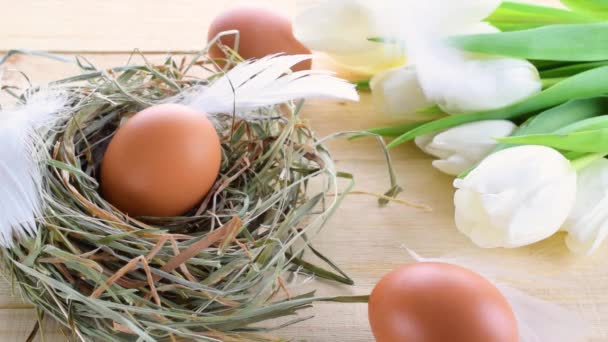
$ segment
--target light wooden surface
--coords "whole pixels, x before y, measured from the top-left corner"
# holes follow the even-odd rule
[[[426,212],[395,204],[380,210],[372,197],[356,195],[349,196],[335,217],[316,240],[316,244],[357,281],[354,287],[341,287],[319,282],[320,294],[368,294],[377,280],[397,266],[411,261],[402,246],[406,246],[425,256],[465,256],[516,278],[515,286],[531,294],[559,303],[583,316],[593,327],[593,341],[608,341],[608,271],[601,265],[608,255],[608,246],[591,258],[577,258],[569,255],[563,244],[563,235],[540,244],[516,250],[479,250],[455,230],[453,222],[452,191],[451,179],[433,170],[430,164],[431,159],[409,145],[392,151],[400,180],[406,190],[402,198],[430,205],[434,211]],[[3,15],[0,21],[0,54],[11,48],[45,49],[59,52],[83,54],[98,66],[111,66],[126,63],[131,49],[138,48],[149,53],[152,60],[161,58],[163,52],[196,50],[202,46],[210,18],[223,8],[237,2],[232,0],[164,1],[140,0],[133,1],[111,0],[100,1],[64,0],[26,1],[0,0]],[[279,332],[284,336],[305,341],[372,341],[365,305],[337,304],[320,304],[305,314],[315,314],[313,319]],[[320,136],[338,131],[363,129],[393,122],[394,118],[383,117],[374,112],[369,95],[363,93],[362,102],[345,104],[320,102],[307,103],[306,116]],[[387,190],[388,181],[381,151],[373,140],[335,141],[330,144],[340,169],[355,174],[358,190],[374,192]],[[7,282],[0,284],[0,341],[24,341],[35,323],[35,314],[31,307],[12,295]],[[16,81],[20,76],[11,69],[24,70],[35,82],[40,83],[77,72],[75,67],[32,57],[16,57],[5,68],[4,81]],[[48,322],[43,330],[47,341],[52,342],[65,340],[54,323]],[[297,7],[296,1],[280,0],[261,1],[291,14]]]

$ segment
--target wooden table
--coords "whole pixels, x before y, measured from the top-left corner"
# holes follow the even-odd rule
[[[570,255],[563,244],[563,236],[558,236],[540,244],[516,250],[479,250],[456,230],[453,222],[452,179],[434,170],[430,164],[431,159],[409,144],[392,152],[401,183],[407,189],[401,198],[430,205],[433,209],[431,213],[395,203],[384,209],[378,208],[373,197],[358,195],[349,196],[335,217],[316,240],[316,244],[356,280],[356,286],[343,287],[317,282],[321,294],[368,294],[377,280],[392,269],[411,260],[402,246],[406,246],[425,256],[455,255],[468,257],[491,266],[510,270],[519,280],[515,285],[529,293],[560,304],[580,314],[593,325],[593,341],[608,341],[608,271],[601,263],[608,255],[608,246],[591,258],[577,258]],[[81,54],[100,67],[124,64],[135,47],[149,55],[151,60],[157,60],[169,51],[186,51],[199,49],[203,45],[209,20],[223,8],[235,4],[234,0],[215,1],[205,0],[194,1],[110,0],[92,2],[72,0],[21,1],[0,0],[3,15],[0,21],[0,54],[12,48],[44,49],[67,54]],[[305,314],[315,314],[313,319],[281,331],[282,335],[308,341],[372,341],[368,325],[366,305],[336,304],[319,304]],[[388,188],[388,178],[380,147],[372,140],[334,141],[330,145],[340,169],[356,174],[357,190],[380,193]],[[306,108],[306,116],[320,136],[344,130],[357,130],[390,123],[397,119],[380,116],[374,111],[368,94],[364,94],[360,103],[341,104],[329,102],[310,102]],[[36,316],[32,307],[12,295],[7,282],[2,282],[0,289],[0,341],[24,341],[35,323]],[[39,83],[77,72],[76,67],[33,57],[14,57],[4,69],[19,68]],[[66,340],[53,322],[48,322],[43,329],[48,342]],[[298,8],[295,0],[264,0],[276,8],[292,13]],[[3,78],[15,80],[19,74],[7,71]]]

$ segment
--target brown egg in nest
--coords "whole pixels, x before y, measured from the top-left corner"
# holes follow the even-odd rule
[[[208,40],[210,41],[220,33],[225,31],[236,30],[240,32],[238,48],[238,54],[245,59],[258,59],[270,55],[281,53],[288,55],[311,54],[311,51],[298,41],[294,36],[292,30],[292,23],[289,18],[273,10],[249,5],[243,5],[226,11],[215,18],[208,31]],[[215,44],[208,54],[222,65],[221,60],[226,57],[224,52]],[[310,70],[312,66],[312,60],[306,60],[292,67],[292,71]],[[220,39],[222,44],[235,50],[235,35],[228,35]]]
[[[221,146],[217,131],[205,114],[182,105],[172,104],[163,104],[150,107],[136,114],[117,130],[109,145],[102,161],[101,174],[101,188],[103,197],[118,209],[132,216],[172,217],[184,214],[200,203],[212,188],[218,176],[221,163]]]
[[[388,274],[376,285],[369,299],[369,318],[372,330],[378,342],[518,342],[519,338],[516,318],[508,301],[494,285],[480,275],[461,267],[445,263],[421,262],[400,267]]]

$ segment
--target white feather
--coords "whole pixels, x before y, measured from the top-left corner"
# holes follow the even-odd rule
[[[209,86],[196,89],[185,97],[182,102],[191,107],[209,114],[234,113],[241,114],[262,107],[270,106],[297,99],[318,98],[341,99],[345,100],[358,101],[359,97],[354,85],[335,77],[330,72],[314,70],[291,72],[289,68],[312,57],[308,55],[296,55],[292,56],[280,55],[272,55],[261,59],[240,63]]]
[[[45,90],[36,93],[28,98],[26,104],[18,106],[12,109],[0,110],[0,245],[9,248],[13,246],[13,238],[27,235],[32,236],[37,232],[37,219],[41,216],[42,210],[41,191],[42,181],[41,168],[47,155],[46,145],[43,138],[60,118],[60,114],[67,104],[67,96],[54,92]]]

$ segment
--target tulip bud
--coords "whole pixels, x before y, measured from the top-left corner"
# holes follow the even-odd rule
[[[377,110],[386,115],[402,116],[406,119],[413,120],[420,120],[431,119],[437,117],[427,114],[418,114],[417,111],[434,105],[426,96],[421,85],[414,65],[409,65],[402,68],[392,69],[382,72],[374,76],[370,82],[374,104]],[[483,33],[495,33],[500,31],[487,23],[479,23],[474,25],[465,27],[460,30],[460,34]],[[480,58],[478,54],[467,53],[468,58]]]
[[[573,209],[565,223],[563,229],[568,232],[566,239],[566,243],[570,250],[578,254],[583,254],[588,255],[593,253],[601,244],[606,238],[608,234],[608,159],[600,159],[578,172],[576,203]]]
[[[455,127],[439,133],[429,134],[417,137],[415,141],[418,147],[425,152],[441,159],[433,161],[433,166],[442,172],[447,174],[456,176],[472,168],[492,152],[497,145],[495,138],[510,136],[518,126],[507,120],[489,120],[470,123]]]
[[[556,233],[564,223],[574,204],[576,196],[576,173],[570,162],[554,149],[541,146],[525,145],[502,150],[492,154],[485,159],[465,178],[455,180],[454,185],[457,189],[454,199],[456,227],[480,247],[489,248],[501,247],[512,248],[531,244],[547,238]]]
[[[403,68],[387,70],[374,76],[370,82],[374,104],[377,110],[386,115],[397,115],[402,116],[408,119],[417,120],[427,118],[433,118],[426,114],[416,114],[417,110],[429,107],[433,104],[427,100],[423,92],[417,77],[416,71],[414,66],[408,66]]]
[[[420,76],[413,65],[404,68],[388,70],[375,76],[370,83],[375,105],[381,112],[391,115],[400,115],[410,119],[418,119],[429,118],[415,112],[436,103],[445,113],[456,114],[496,109],[504,107],[520,101],[541,91],[543,86],[538,72],[532,64],[525,60],[510,58],[482,56],[473,54],[463,55],[462,70],[455,68],[449,68],[455,72],[450,73],[446,71],[445,77],[437,77],[437,81],[427,82],[425,87],[421,82]]]
[[[433,82],[427,82],[423,88],[428,99],[439,106],[442,110],[450,114],[456,114],[489,110],[501,108],[523,100],[541,91],[542,87],[540,76],[534,65],[525,60],[512,58],[483,56],[463,56],[462,62],[454,63],[451,68],[446,68],[444,77],[437,77]]]

